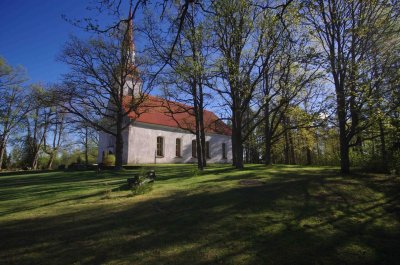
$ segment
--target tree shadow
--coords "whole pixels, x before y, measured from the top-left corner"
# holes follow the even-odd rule
[[[358,264],[396,264],[400,256],[396,248],[400,242],[399,232],[400,228],[399,222],[385,210],[387,206],[399,204],[399,197],[389,197],[397,191],[394,185],[382,198],[382,183],[371,178],[343,178],[318,172],[314,175],[286,173],[282,172],[260,187],[238,187],[219,191],[196,188],[187,192],[176,192],[164,197],[136,199],[134,203],[117,203],[88,207],[73,212],[52,216],[3,221],[0,228],[0,237],[4,239],[0,243],[0,259],[7,264],[89,264],[112,263],[148,264]],[[235,175],[220,178],[228,181],[237,180]],[[366,198],[370,192],[380,192],[375,197]],[[254,170],[248,177],[256,177],[261,173]],[[364,184],[369,191],[364,193],[360,191]],[[222,174],[231,170],[218,169]],[[162,180],[168,180],[170,176],[166,175]],[[358,189],[361,195],[353,194]]]

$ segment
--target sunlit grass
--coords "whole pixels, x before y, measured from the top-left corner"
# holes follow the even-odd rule
[[[77,172],[56,172],[14,175],[0,174],[0,263],[11,264],[275,264],[397,264],[400,257],[398,249],[400,239],[399,179],[383,175],[357,175],[341,177],[336,168],[326,167],[275,166],[249,165],[242,171],[237,171],[226,165],[212,165],[202,173],[198,173],[194,165],[147,165],[146,169],[156,169],[157,179],[149,193],[134,196],[131,190],[126,188],[126,179],[142,169],[118,172],[106,171],[99,174],[87,171]],[[242,179],[259,180],[260,185],[240,185]]]

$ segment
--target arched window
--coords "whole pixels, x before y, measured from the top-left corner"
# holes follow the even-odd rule
[[[196,140],[192,140],[192,157],[196,158],[197,156],[197,147]]]
[[[222,143],[222,158],[225,159],[227,158],[226,149],[226,143]]]
[[[164,155],[164,138],[160,136],[158,137],[157,138],[157,156],[159,157],[163,157]]]
[[[176,157],[181,157],[181,140],[180,138],[176,138]]]
[[[210,158],[211,157],[210,154],[210,146],[209,141],[206,141],[205,146],[205,148],[206,158]]]

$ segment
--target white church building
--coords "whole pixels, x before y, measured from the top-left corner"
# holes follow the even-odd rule
[[[189,108],[186,105],[150,95],[146,95],[145,100],[141,106],[140,116],[136,113],[129,113],[127,122],[131,123],[123,133],[123,164],[173,163],[197,163],[196,135],[192,132],[195,122],[195,117],[188,112],[178,112],[174,114],[167,110],[166,105],[170,111],[171,107],[176,109]],[[231,163],[232,159],[231,129],[212,112],[206,110],[203,112],[206,137],[206,157],[208,163]],[[115,137],[104,132],[99,132],[98,161],[100,164],[105,155],[115,153]],[[132,65],[134,65],[134,45],[132,35],[132,30],[130,30],[130,46],[133,52],[132,59]],[[128,102],[130,95],[135,95],[136,92],[126,88],[125,96]],[[132,90],[136,90],[141,88],[141,83],[137,82]],[[134,29],[131,23],[130,29]]]
[[[196,137],[186,125],[193,124],[194,116],[187,113],[178,113],[172,116],[164,109],[165,103],[178,105],[179,103],[168,101],[159,97],[149,96],[147,98],[146,110],[138,116],[133,113],[129,116],[131,124],[123,133],[124,148],[123,149],[123,162],[126,164],[170,163],[197,163]],[[232,159],[231,133],[231,129],[224,123],[212,112],[204,110],[204,119],[206,135],[206,157],[208,163],[230,163]],[[108,134],[101,132],[99,138],[99,151],[98,160],[100,163],[105,154],[115,153],[115,138]]]

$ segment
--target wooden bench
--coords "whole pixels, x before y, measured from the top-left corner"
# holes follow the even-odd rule
[[[142,181],[139,174],[135,174],[132,178],[128,178],[127,181],[129,187],[137,186],[142,185],[146,183],[154,182],[156,178],[156,175],[154,170],[151,170],[146,173],[145,178],[142,178]]]

